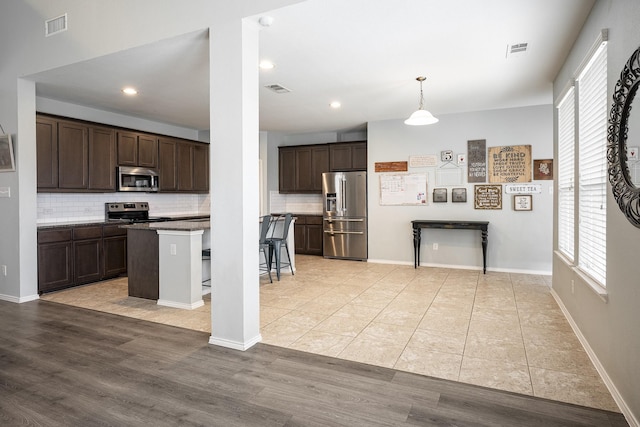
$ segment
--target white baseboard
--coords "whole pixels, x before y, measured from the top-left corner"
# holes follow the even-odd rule
[[[204,306],[204,301],[202,300],[189,304],[185,303],[180,303],[172,301],[162,300],[160,298],[157,302],[157,305],[175,308],[191,310]]]
[[[489,268],[488,266],[487,271],[500,272],[519,274],[525,274],[544,275],[551,276],[553,272],[544,270],[527,270],[519,269],[497,268]],[[426,263],[422,262],[419,266],[426,267],[469,270],[482,271],[482,267],[480,266],[461,265]],[[385,264],[408,265],[414,265],[413,262],[400,261],[394,260],[372,259],[368,259],[367,262]]]
[[[261,341],[262,339],[261,334],[259,334],[251,339],[245,342],[241,342],[235,341],[219,338],[213,337],[215,336],[210,336],[209,340],[209,344],[216,345],[236,350],[245,351]]]
[[[560,308],[590,359],[622,413],[631,427],[640,427],[640,422],[634,415],[617,389],[593,350],[575,322],[559,296],[552,288],[551,293],[558,304]]]
[[[39,299],[39,295],[37,294],[22,297],[18,297],[2,294],[0,294],[0,300],[16,303],[23,303]]]

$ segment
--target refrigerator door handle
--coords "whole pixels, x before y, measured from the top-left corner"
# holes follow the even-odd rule
[[[346,196],[347,198],[346,189],[346,178],[343,177],[341,181],[342,192],[342,196],[341,200],[342,206],[341,205],[342,210],[342,214],[344,214],[346,211]]]
[[[328,223],[337,222],[364,222],[364,220],[363,218],[351,219],[346,219],[332,218],[330,219],[328,218],[324,220],[328,222]]]
[[[361,235],[365,233],[362,231],[340,231],[324,230],[324,233],[333,235],[336,234],[357,234]]]

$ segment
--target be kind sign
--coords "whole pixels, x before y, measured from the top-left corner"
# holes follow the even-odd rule
[[[517,146],[489,147],[488,151],[489,179],[489,183],[509,183],[532,182],[532,168],[531,145],[520,145]]]

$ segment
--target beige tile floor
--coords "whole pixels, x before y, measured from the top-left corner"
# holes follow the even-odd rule
[[[296,256],[297,275],[284,274],[281,281],[270,284],[266,277],[261,277],[261,335],[265,343],[442,378],[619,412],[617,406],[550,293],[550,277],[546,276],[471,271],[368,263],[325,259],[311,256]],[[157,306],[154,302],[127,296],[127,280],[123,278],[45,295],[42,299],[203,331],[210,332],[210,298],[205,296],[205,307],[189,311]]]

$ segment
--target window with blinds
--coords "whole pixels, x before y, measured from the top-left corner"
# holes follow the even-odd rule
[[[574,261],[575,219],[575,187],[574,183],[575,143],[575,92],[572,86],[557,106],[558,124],[558,250],[562,253],[572,262]]]
[[[604,286],[606,285],[606,212],[607,166],[606,154],[607,138],[607,44],[603,42],[580,73],[577,79],[578,109],[578,248],[578,268]]]

